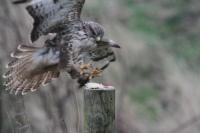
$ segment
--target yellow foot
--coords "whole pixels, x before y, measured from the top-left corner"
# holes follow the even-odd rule
[[[92,70],[89,77],[89,80],[93,79],[92,78],[101,76],[102,70],[98,68],[96,68]]]
[[[91,64],[87,63],[89,64],[81,64],[80,67],[80,74],[83,75],[86,69],[87,70],[92,68]]]
[[[91,64],[87,63],[89,64],[84,64],[80,65],[80,75],[85,75],[86,74],[89,79],[90,80],[95,77],[97,77],[101,76],[102,70],[99,68],[94,68]]]

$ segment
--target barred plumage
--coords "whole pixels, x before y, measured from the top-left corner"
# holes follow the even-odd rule
[[[19,45],[14,53],[11,54],[12,60],[7,66],[6,66],[8,70],[7,71],[2,77],[6,79],[5,80],[4,84],[11,93],[19,94],[17,93],[21,92],[22,94],[26,94],[26,92],[31,91],[35,91],[39,86],[44,85],[48,83],[53,79],[59,77],[59,73],[60,73],[58,69],[59,56],[58,52],[56,55],[56,50],[52,55],[50,47],[48,51],[48,49],[44,48],[43,49],[35,47],[22,45]],[[46,52],[47,53],[42,53],[42,52]]]
[[[47,39],[42,47],[38,47],[22,45],[19,45],[15,51],[11,55],[12,59],[6,67],[7,71],[3,76],[5,80],[4,84],[11,93],[19,94],[17,93],[25,94],[30,91],[34,91],[38,89],[42,85],[44,86],[49,83],[55,78],[58,78],[61,71],[66,71],[73,79],[77,79],[77,80],[81,87],[83,85],[93,78],[99,76],[103,70],[109,66],[110,62],[115,61],[115,55],[112,48],[120,48],[118,44],[104,36],[104,28],[99,24],[91,21],[87,21],[83,22],[80,18],[81,10],[85,1],[85,0],[34,0],[27,8],[28,13],[32,16],[34,21],[33,25],[33,29],[31,33],[31,38],[32,42],[36,41],[41,35],[46,35],[50,33],[57,33],[53,39]],[[28,0],[20,0],[13,2],[17,4],[30,1]]]

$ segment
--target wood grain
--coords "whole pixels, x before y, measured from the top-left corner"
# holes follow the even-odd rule
[[[92,88],[85,88],[84,91],[84,133],[115,133],[115,89],[97,88],[96,89]]]

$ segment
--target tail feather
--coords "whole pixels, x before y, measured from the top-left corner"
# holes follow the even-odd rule
[[[50,72],[51,71],[47,72],[45,76],[43,81],[42,82],[43,87],[44,86],[51,81],[52,77],[52,73]]]
[[[10,68],[15,67],[18,65],[26,64],[28,61],[28,60],[31,61],[31,57],[34,51],[38,49],[39,48],[32,47],[34,48],[28,48],[31,46],[19,45],[17,48],[17,50],[15,52],[11,53],[11,57],[14,58],[7,64],[6,68]],[[18,60],[21,59],[23,60]]]
[[[26,77],[29,73],[28,71],[26,74],[26,69],[28,69],[32,63],[31,62],[33,61],[29,61],[27,58],[27,60],[23,60],[21,63],[16,66],[17,67],[12,68],[13,72],[14,73],[10,76],[17,78],[18,80],[18,76],[20,79],[22,77]]]
[[[38,87],[42,84],[42,80],[43,81],[45,76],[43,76],[47,74],[46,73],[40,76],[36,79],[35,78],[35,82],[34,86],[31,87],[30,91],[34,92],[35,91],[36,91]]]
[[[11,69],[9,69],[3,76],[3,78],[9,78],[12,74],[14,71]]]
[[[11,85],[14,81],[12,80],[14,79],[8,78],[4,81],[3,85],[8,87],[9,85],[10,87],[10,83]],[[8,88],[5,89],[8,90]]]
[[[26,56],[31,56],[33,52],[34,52],[39,48],[22,45],[19,45],[17,48],[17,50],[15,52],[11,53],[11,57],[20,59],[23,58],[28,57]]]
[[[26,70],[26,66],[27,68],[30,64],[29,65],[30,61],[25,60],[19,61],[18,61],[18,64],[15,65],[15,67],[9,68],[5,74],[4,73],[3,78],[7,78],[12,77],[14,79],[16,79],[20,77],[24,76],[24,74],[27,74],[22,72]]]
[[[12,53],[11,52],[11,57],[14,58],[15,58],[19,59],[27,57],[27,56],[31,56],[32,54],[32,52],[28,53],[30,52],[17,51],[16,51]]]
[[[60,73],[59,71],[55,71],[53,72],[52,73],[52,78],[55,79],[59,77]]]
[[[10,91],[10,93],[18,94],[20,93],[24,95],[25,94],[30,91],[36,91],[41,85],[45,85],[55,78],[58,78],[60,73],[57,67],[54,68],[49,70],[42,70],[38,72],[40,73],[33,72],[38,70],[34,70],[28,68],[31,68],[34,64],[34,60],[33,56],[40,48],[22,45],[18,46],[16,51],[13,53],[11,57],[14,58],[11,62],[9,62],[7,66],[6,65],[7,71],[3,76],[5,79],[4,85],[6,86],[6,89]]]
[[[10,94],[13,94],[20,85],[21,83],[21,81],[15,81],[14,83],[7,87],[11,88],[10,89]]]
[[[6,68],[10,68],[17,67],[15,66],[19,64],[19,60],[13,59],[6,65]]]
[[[22,95],[24,95],[28,93],[31,89],[33,87],[33,85],[34,87],[37,82],[32,79],[27,85],[26,83],[26,85],[22,91]]]
[[[27,93],[29,91],[33,92],[37,90],[42,84],[43,80],[45,80],[45,75],[46,77],[47,73],[43,73],[45,74],[39,75],[33,78],[33,81],[31,87],[26,89]]]
[[[17,49],[22,52],[34,52],[39,48],[30,46],[24,45],[18,45]]]
[[[38,82],[38,81],[34,79],[35,78],[37,78],[35,77],[32,79],[30,80],[32,81],[30,81],[25,85],[23,90],[22,91],[22,95],[24,95],[28,93],[30,91],[32,91],[32,87],[36,85]]]
[[[25,80],[21,82],[20,82],[19,86],[16,86],[15,92],[15,96],[16,95],[23,90],[28,81],[29,80]]]

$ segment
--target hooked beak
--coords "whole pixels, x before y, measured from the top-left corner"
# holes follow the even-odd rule
[[[114,41],[110,39],[104,38],[102,38],[101,41],[104,45],[109,45],[111,47],[117,48],[121,48],[119,44],[118,44]]]

